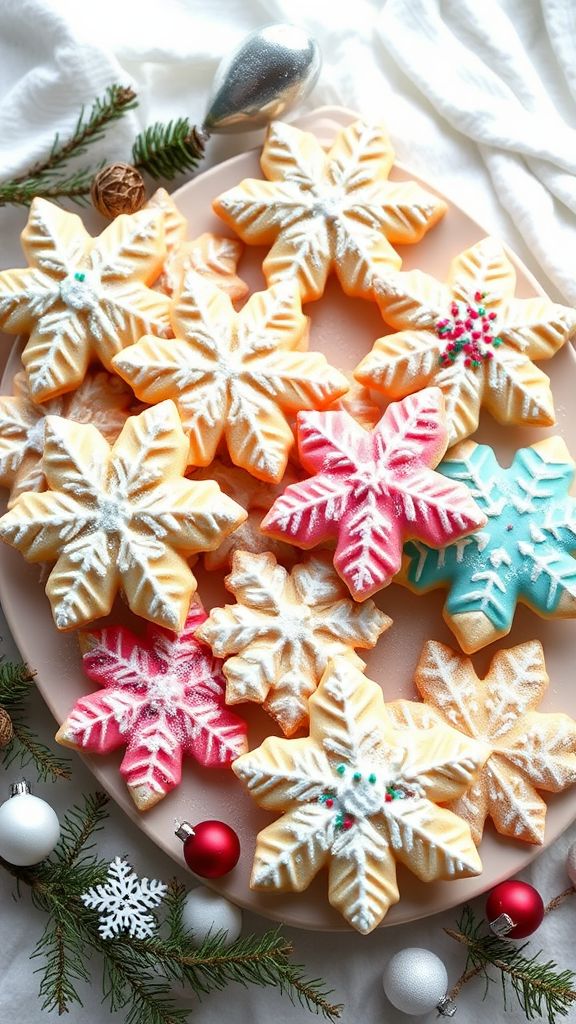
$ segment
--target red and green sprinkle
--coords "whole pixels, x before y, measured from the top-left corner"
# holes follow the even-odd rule
[[[450,316],[437,321],[435,330],[438,337],[445,342],[445,346],[439,357],[439,361],[442,367],[447,367],[453,364],[459,356],[463,356],[465,366],[475,369],[479,367],[483,361],[492,359],[494,354],[493,349],[503,344],[503,340],[495,331],[496,312],[488,310],[484,302],[486,296],[486,292],[476,291],[472,300],[468,304],[454,300],[450,308]]]

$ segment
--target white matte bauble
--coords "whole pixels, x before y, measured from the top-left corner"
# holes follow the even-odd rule
[[[383,988],[388,999],[396,1008],[409,1015],[418,1015],[430,1012],[437,1006],[446,994],[448,982],[446,969],[442,961],[432,952],[426,949],[413,947],[405,949],[396,954],[387,964],[383,973]]]
[[[188,893],[184,901],[182,918],[184,927],[193,934],[194,943],[198,946],[202,944],[210,931],[213,935],[222,931],[226,931],[225,945],[231,945],[239,937],[242,927],[242,914],[240,909],[213,891],[203,886],[200,886]]]
[[[45,801],[27,792],[21,792],[10,798],[0,806],[0,856],[9,863],[18,866],[28,866],[36,864],[45,858],[54,850],[60,835],[60,827],[58,818],[52,807]]]
[[[576,886],[576,842],[569,847],[567,855],[566,868],[568,876],[573,886]]]

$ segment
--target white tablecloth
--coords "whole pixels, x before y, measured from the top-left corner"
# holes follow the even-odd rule
[[[291,20],[317,35],[326,61],[322,79],[304,109],[330,101],[385,118],[401,160],[443,190],[513,246],[554,296],[576,303],[576,137],[576,12],[572,0],[462,0],[354,0],[289,0],[162,0],[101,0],[80,4],[75,0],[0,0],[0,178],[19,172],[48,148],[55,130],[67,132],[81,103],[88,104],[112,81],[134,82],[141,98],[140,109],[115,128],[116,156],[129,157],[129,140],[144,122],[186,114],[201,121],[210,80],[219,58],[249,30],[274,21]],[[287,929],[298,961],[333,985],[336,1000],[345,1002],[344,1022],[400,1024],[408,1019],[390,1007],[381,989],[381,971],[388,957],[405,946],[430,947],[446,961],[451,985],[463,969],[463,952],[441,930],[455,923],[454,911],[438,917],[363,937],[354,934],[320,935]],[[3,959],[0,989],[0,1021],[40,1024],[46,1019],[37,997],[38,978],[28,957],[42,929],[42,917],[27,901],[13,902],[11,881],[0,873],[0,947]],[[229,988],[194,1006],[197,1024],[217,1024],[232,1012],[235,1024],[302,1023],[309,1015],[271,991]],[[99,843],[105,855],[127,854],[139,872],[167,879],[175,868],[112,806],[109,824]],[[573,937],[576,906],[570,902],[547,919],[532,942],[565,967],[576,967]],[[576,835],[575,827],[534,862],[525,876],[548,899],[566,887],[565,854]],[[500,986],[493,985],[482,1005],[483,983],[474,980],[461,994],[457,1019],[463,1024],[502,1017]],[[0,208],[0,266],[21,266],[18,236],[27,216],[22,209]],[[61,812],[95,785],[88,771],[75,759],[73,783],[35,787]],[[113,1019],[100,1004],[100,982],[95,961],[93,988],[83,990],[84,1008],[73,1008],[69,1018],[75,1024],[104,1024]],[[205,166],[254,142],[258,137],[235,136],[212,141]],[[53,732],[53,723],[38,697],[32,722],[47,740]],[[260,931],[267,923],[246,913],[244,927]],[[10,639],[0,623],[1,653],[10,653]],[[525,1020],[512,1000],[509,1024]]]

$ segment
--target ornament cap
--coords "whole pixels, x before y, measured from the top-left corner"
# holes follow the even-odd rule
[[[29,784],[26,780],[23,779],[10,785],[10,798],[14,797],[18,795],[27,794],[31,794],[31,788]]]
[[[493,920],[488,922],[490,931],[498,937],[504,937],[512,931],[516,925],[516,923],[507,913],[503,913]]]
[[[195,835],[194,829],[189,822],[181,822],[178,826],[175,831],[175,835],[183,842]]]
[[[444,995],[436,1007],[438,1014],[445,1017],[451,1017],[455,1016],[457,1010],[457,1006],[454,1000],[451,999],[449,995]]]

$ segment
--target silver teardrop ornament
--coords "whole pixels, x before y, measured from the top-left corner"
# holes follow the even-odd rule
[[[249,130],[266,125],[273,119],[282,115],[310,92],[318,78],[321,67],[321,54],[317,42],[300,28],[287,24],[276,24],[252,32],[240,44],[235,51],[221,62],[216,72],[208,103],[207,112],[201,129],[196,129],[203,141],[213,133],[229,133]]]

